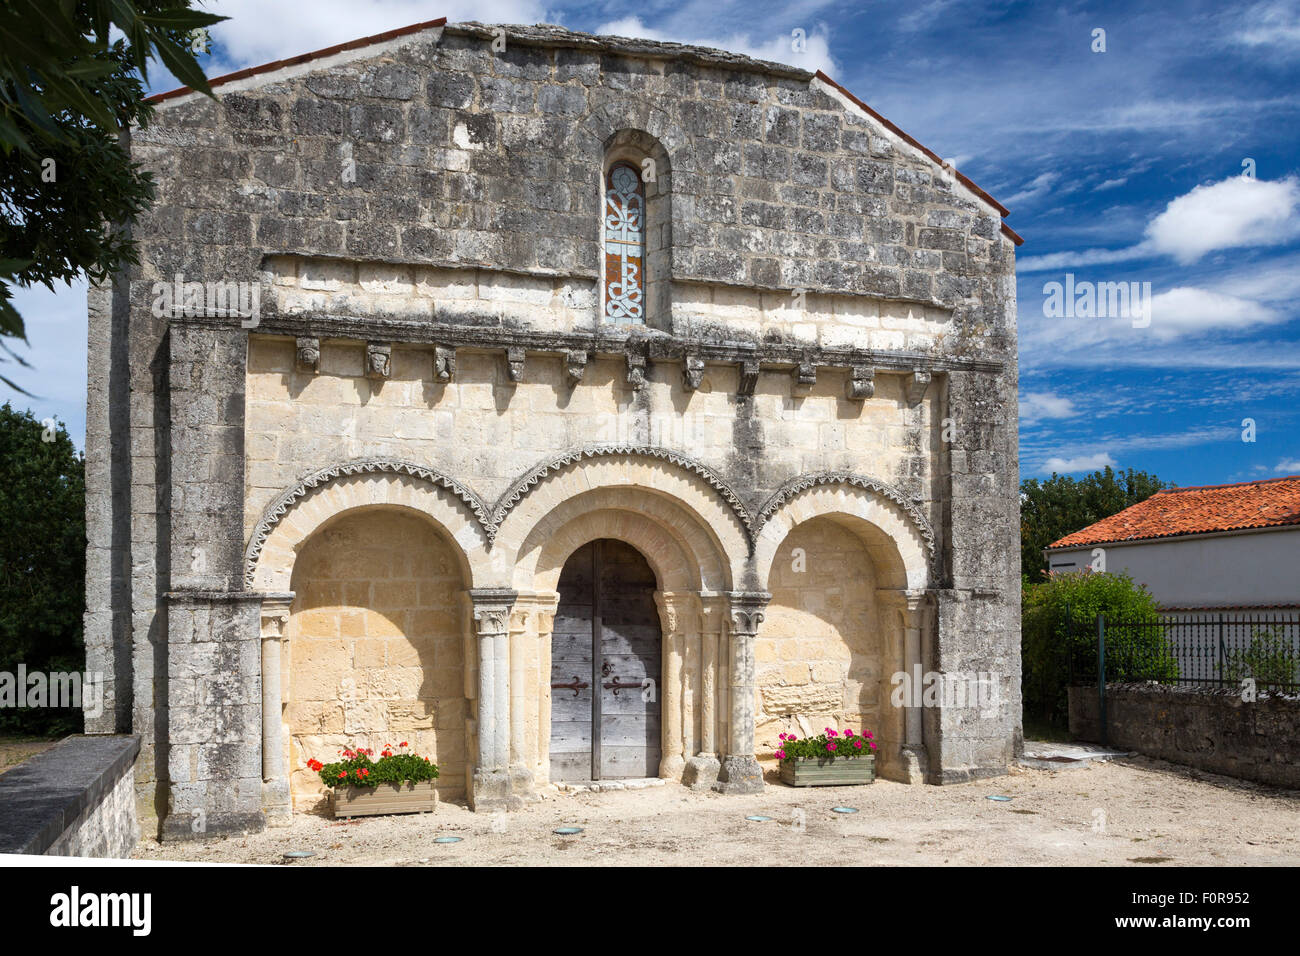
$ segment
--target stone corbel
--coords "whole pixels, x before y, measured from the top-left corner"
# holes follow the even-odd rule
[[[587,352],[583,350],[569,350],[566,355],[566,378],[570,387],[575,387],[582,380],[589,357]]]
[[[366,362],[365,373],[366,377],[377,380],[388,380],[391,376],[391,345],[386,343],[368,342],[366,348]]]
[[[908,405],[914,407],[921,402],[930,384],[932,376],[930,372],[920,369],[915,369],[906,377],[905,386],[906,397]]]
[[[511,383],[518,383],[523,380],[526,352],[524,347],[512,347],[506,349],[507,374]]]
[[[683,376],[684,386],[687,391],[695,391],[701,386],[705,363],[700,357],[693,355],[686,355]]]
[[[634,391],[638,391],[645,386],[646,356],[629,352],[626,357],[627,365],[627,384]]]
[[[869,366],[854,365],[850,369],[850,373],[846,387],[846,395],[849,400],[858,401],[864,401],[874,396],[874,369]]]
[[[792,388],[794,396],[805,396],[809,394],[816,382],[817,373],[815,363],[806,360],[799,363],[792,374],[793,380]]]
[[[456,351],[455,347],[448,347],[436,346],[434,352],[434,365],[435,379],[442,384],[452,381],[455,375]]]
[[[296,345],[295,366],[298,371],[310,374],[315,374],[319,372],[320,362],[320,345],[318,337],[296,337]]]
[[[754,393],[760,369],[760,362],[756,359],[746,359],[741,364],[738,394],[744,396],[753,395]]]

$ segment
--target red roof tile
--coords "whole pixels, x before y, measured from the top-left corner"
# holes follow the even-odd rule
[[[1241,483],[1165,490],[1114,515],[1053,542],[1048,549],[1056,549],[1233,530],[1300,525],[1300,474],[1281,478]]]

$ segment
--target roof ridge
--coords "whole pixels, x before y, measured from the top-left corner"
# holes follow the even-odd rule
[[[1278,482],[1300,480],[1300,474],[1264,479],[1255,479],[1242,482],[1226,483],[1215,485],[1193,486],[1159,489],[1153,496],[1164,494],[1171,494],[1191,491],[1210,490],[1245,487],[1251,485],[1267,484]]]

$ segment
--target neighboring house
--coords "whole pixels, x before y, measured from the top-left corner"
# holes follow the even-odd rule
[[[1150,591],[1163,609],[1184,623],[1170,632],[1185,677],[1210,676],[1222,652],[1245,647],[1255,633],[1275,622],[1293,622],[1300,618],[1300,479],[1300,475],[1269,480],[1165,490],[1114,515],[1053,542],[1044,552],[1051,574],[1093,568],[1110,572],[1125,572]],[[1298,630],[1292,624],[1284,633],[1295,635]]]
[[[1044,552],[1051,572],[1072,571],[1092,566],[1110,572],[1126,571],[1168,610],[1300,607],[1300,475],[1269,480],[1165,490],[1114,515],[1053,542]]]
[[[253,829],[322,804],[325,790],[305,761],[332,759],[343,746],[407,742],[442,766],[439,792],[481,808],[516,807],[556,782],[659,776],[740,793],[757,789],[779,734],[848,726],[876,731],[882,777],[944,784],[1004,773],[1021,738],[1014,245],[1001,205],[825,76],[718,51],[537,28],[433,22],[243,71],[214,82],[215,100],[184,89],[155,97],[155,120],[130,134],[130,155],[154,174],[159,200],[134,228],[141,261],[90,292],[90,375],[87,438],[88,668],[107,674],[106,712],[86,729],[143,736],[137,779],[169,838]],[[998,679],[998,707],[890,705],[893,674],[988,672]]]

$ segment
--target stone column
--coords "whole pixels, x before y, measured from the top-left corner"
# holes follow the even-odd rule
[[[718,712],[721,684],[719,669],[719,649],[724,630],[728,599],[717,595],[704,595],[699,598],[699,688],[700,692],[697,710],[699,717],[699,748],[695,755],[687,759],[681,783],[694,789],[709,789],[716,783],[720,771],[718,731]]]
[[[765,592],[732,592],[731,599],[729,735],[727,755],[723,761],[715,788],[725,793],[751,793],[760,791],[763,786],[762,774],[754,754],[754,708],[755,680],[754,641],[771,595]]]
[[[289,780],[285,757],[282,680],[282,645],[287,643],[287,629],[293,594],[264,594],[261,604],[261,725],[263,806],[268,826],[288,826],[292,815]]]
[[[551,648],[555,614],[558,608],[559,594],[554,592],[541,592],[533,598],[537,603],[536,619],[537,623],[537,666],[536,679],[538,691],[536,737],[534,751],[535,759],[533,771],[535,781],[550,781],[549,751],[552,707],[551,674],[552,665]]]
[[[511,780],[508,766],[510,714],[509,687],[510,668],[508,627],[512,608],[517,595],[514,590],[494,588],[469,590],[478,646],[477,730],[478,746],[478,763],[473,772],[469,797],[471,808],[475,810],[516,809],[522,801],[511,798]]]
[[[533,756],[529,739],[529,659],[533,652],[538,616],[535,598],[530,595],[518,597],[510,620],[508,643],[509,667],[509,771],[512,795],[525,799],[537,799],[534,789]]]
[[[662,754],[659,776],[666,779],[677,779],[682,775],[685,764],[685,713],[687,709],[683,665],[686,641],[689,635],[696,631],[697,614],[693,605],[698,603],[698,597],[692,593],[658,592],[654,595],[658,606],[663,640],[662,674],[660,686],[655,689],[660,705],[662,733]]]
[[[917,589],[902,592],[904,607],[904,631],[903,642],[905,671],[908,675],[911,692],[910,706],[905,709],[904,736],[901,754],[903,761],[902,771],[907,782],[923,783],[928,775],[929,766],[928,749],[925,742],[922,704],[926,669],[925,638],[929,630],[931,602],[929,592]]]

